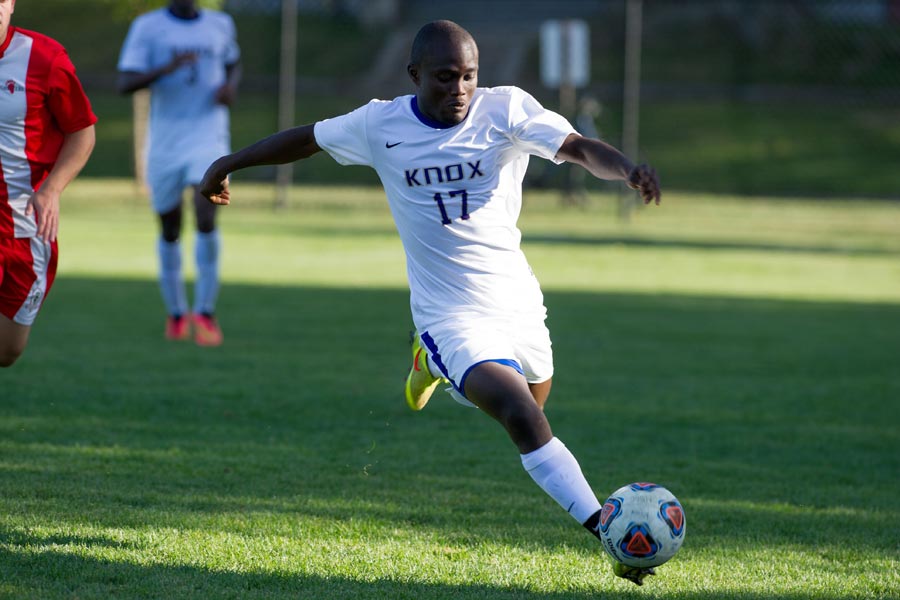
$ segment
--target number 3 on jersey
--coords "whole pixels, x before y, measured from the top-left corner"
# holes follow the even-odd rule
[[[457,196],[461,196],[461,219],[465,220],[469,220],[467,190],[455,190],[449,192],[448,195],[451,199]],[[452,222],[448,215],[443,196],[441,193],[435,193],[433,197],[439,208],[441,215],[441,221],[443,225],[447,225]]]

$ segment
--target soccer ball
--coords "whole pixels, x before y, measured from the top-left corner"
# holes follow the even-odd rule
[[[605,502],[602,508],[598,529],[604,548],[615,560],[632,567],[652,567],[660,565],[672,558],[684,541],[686,523],[683,508],[675,496],[664,487],[651,483],[632,483],[613,492]]]

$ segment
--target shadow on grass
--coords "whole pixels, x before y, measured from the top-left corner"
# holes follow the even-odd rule
[[[311,517],[337,523],[370,522],[372,540],[389,539],[397,529],[430,530],[448,543],[465,546],[494,541],[595,555],[596,543],[532,485],[504,433],[478,411],[463,409],[439,393],[423,414],[407,411],[400,392],[407,365],[408,298],[405,290],[225,286],[219,308],[227,342],[220,348],[206,349],[162,340],[162,312],[154,282],[60,278],[36,324],[28,352],[13,369],[0,372],[0,505],[16,527],[0,534],[0,567],[6,584],[37,590],[88,590],[80,595],[158,597],[160,590],[141,587],[144,578],[171,582],[173,597],[453,598],[457,596],[495,598],[588,598],[588,594],[545,594],[488,586],[429,586],[387,579],[366,583],[343,578],[231,573],[186,567],[146,566],[76,557],[47,546],[105,546],[103,537],[28,533],[25,523],[170,528],[255,535],[273,520],[279,536],[292,520]],[[556,432],[576,454],[599,495],[632,480],[658,480],[678,493],[688,512],[689,547],[725,546],[750,539],[768,546],[851,547],[875,554],[896,552],[897,510],[898,434],[896,357],[900,352],[900,306],[669,296],[553,292],[547,294],[557,365],[553,398],[546,409]],[[853,514],[854,536],[848,540],[846,515]]]
[[[776,598],[786,600],[809,598],[806,594],[766,594],[719,591],[701,593],[655,592],[652,581],[638,592],[625,582],[610,584],[608,588],[582,592],[539,592],[515,587],[479,584],[451,585],[426,584],[382,578],[363,581],[337,576],[242,572],[160,564],[146,565],[84,557],[42,548],[43,542],[35,539],[37,547],[26,553],[0,548],[0,562],[4,567],[3,591],[22,599],[68,597],[89,598],[150,598],[191,599],[204,598],[253,600],[259,598],[281,598],[326,600],[333,599],[436,600],[466,598],[481,598],[493,600],[563,600],[633,598],[770,600]],[[846,597],[836,593],[816,596],[824,600]]]
[[[874,247],[851,247],[799,244],[773,244],[746,242],[710,241],[651,238],[603,236],[562,236],[533,234],[523,234],[523,242],[530,244],[556,244],[602,246],[624,246],[672,249],[741,251],[787,253],[800,253],[857,256],[887,256],[900,254],[897,250]]]
[[[525,232],[523,236],[523,243],[527,245],[544,244],[548,245],[603,246],[620,246],[641,248],[756,252],[871,257],[900,255],[897,249],[854,244],[850,245],[835,245],[795,243],[789,244],[752,242],[748,241],[711,241],[707,240],[667,239],[657,236],[644,238],[637,236],[569,235],[538,234]],[[333,239],[348,235],[357,238],[393,238],[397,233],[391,225],[377,226],[350,224],[341,227],[292,222],[279,225],[266,225],[267,235],[289,237],[308,236]],[[326,208],[341,211],[341,207],[332,206]]]

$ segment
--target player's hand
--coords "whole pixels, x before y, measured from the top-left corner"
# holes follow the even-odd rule
[[[168,74],[173,72],[183,65],[191,64],[196,62],[198,58],[197,52],[188,51],[186,52],[174,53],[172,59],[168,65],[164,68],[164,72]]]
[[[56,240],[58,232],[59,222],[59,195],[48,189],[45,186],[31,196],[26,204],[25,215],[28,216],[35,214],[37,225],[37,232],[36,236],[46,242],[52,242]]]
[[[647,164],[640,164],[632,169],[628,177],[627,183],[629,187],[638,191],[645,205],[653,201],[656,205],[660,205],[661,195],[658,177],[656,171]]]
[[[211,202],[218,205],[226,205],[230,204],[230,198],[229,181],[227,175],[223,176],[214,163],[207,170],[202,179],[199,186],[199,192]]]
[[[216,90],[214,97],[216,103],[227,106],[231,106],[236,98],[237,92],[235,86],[229,83],[225,83]]]
[[[613,571],[616,576],[629,580],[639,586],[643,585],[644,578],[650,575],[655,575],[655,569],[651,567],[634,567],[626,565],[617,561],[613,561]]]
[[[201,194],[205,196],[211,202],[218,205],[226,205],[230,204],[230,198],[229,181],[227,177],[226,178],[208,187],[204,187],[201,183]]]

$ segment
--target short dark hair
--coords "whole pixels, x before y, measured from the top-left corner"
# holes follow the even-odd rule
[[[460,44],[469,43],[476,45],[473,36],[465,29],[453,21],[445,20],[439,20],[428,23],[420,28],[412,43],[409,61],[409,65],[419,65],[433,44],[439,41]]]

